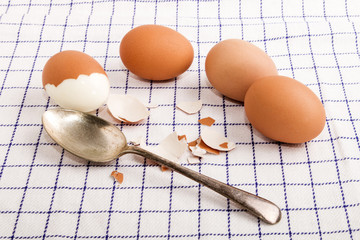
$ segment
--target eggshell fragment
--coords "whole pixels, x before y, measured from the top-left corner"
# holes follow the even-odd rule
[[[141,147],[151,152],[167,159],[174,162],[179,163],[180,158],[186,150],[187,146],[186,140],[184,138],[180,140],[176,132],[173,132],[160,142],[157,146],[153,147],[146,146],[144,141],[140,143],[140,147]],[[162,166],[162,170],[163,170],[167,167]]]
[[[200,100],[192,102],[180,102],[175,106],[178,108],[188,114],[194,114],[200,111],[202,107],[202,101]]]
[[[193,155],[201,157],[207,153],[205,152],[207,152],[218,155],[219,154],[219,150],[214,149],[208,146],[203,142],[201,138],[199,138],[195,140],[189,143],[188,142],[189,149],[193,154]]]
[[[252,83],[261,78],[266,76],[277,75],[277,70],[275,65],[271,58],[262,50],[256,46],[248,42],[238,39],[229,39],[220,42],[213,47],[209,52],[206,58],[205,67],[206,74],[208,79],[214,88],[227,97],[240,101],[244,101],[245,94]]]
[[[166,158],[175,162],[178,162],[179,159],[185,151],[187,147],[187,143],[186,143],[185,139],[179,140],[178,136],[176,132],[173,132],[164,139],[155,147],[154,152],[155,153]]]
[[[203,149],[210,153],[217,155],[221,154],[219,153],[221,152],[217,149],[211,147],[204,143],[204,142],[201,138],[198,145],[198,146]]]
[[[113,171],[111,174],[112,178],[113,176],[115,180],[121,184],[123,182],[123,178],[124,178],[122,173],[121,173],[117,171]]]
[[[145,106],[148,108],[157,108],[158,106],[158,104],[154,103],[149,103]]]
[[[168,170],[170,169],[164,166],[161,166],[161,171],[163,171],[163,172]]]
[[[179,135],[178,138],[179,142],[180,141],[183,139],[186,141],[187,140],[186,135]]]
[[[219,145],[219,146],[223,148],[228,148],[228,142],[225,142]]]
[[[320,134],[325,125],[326,117],[324,108],[319,98],[306,86],[300,82],[288,77],[282,76],[270,76],[257,81],[251,86],[246,94],[244,103],[246,115],[253,127],[267,137],[279,141],[289,143],[302,143],[311,140]]]
[[[149,112],[147,109],[138,99],[131,95],[111,94],[109,97],[107,104],[110,112],[114,117],[121,121],[132,123],[138,122],[148,117],[149,116]]]
[[[212,126],[215,122],[215,121],[214,119],[210,117],[205,117],[207,118],[203,118],[197,121],[200,123],[200,124],[208,126]]]
[[[215,131],[210,128],[206,128],[202,130],[201,137],[205,144],[211,148],[221,151],[227,151],[231,150],[235,148],[235,144],[234,143],[229,141],[227,138]],[[227,145],[227,148],[221,147],[220,145],[225,146],[223,145],[226,141]]]
[[[170,28],[158,25],[144,25],[135,28],[128,32],[123,38],[120,45],[120,56],[123,63],[132,73],[142,78],[152,80],[167,80],[175,77],[181,74],[187,70],[193,61],[194,53],[191,43],[181,34]]]
[[[145,138],[143,136],[139,136],[141,137],[138,137],[129,141],[130,143],[131,144],[135,146],[138,146],[143,144],[144,142],[145,144]]]
[[[198,139],[197,139],[193,141],[188,143],[188,147],[191,152],[194,156],[201,157],[207,153],[206,149],[200,148],[199,144],[201,140],[199,137]]]
[[[189,148],[191,152],[194,156],[201,157],[202,157],[208,152],[204,149],[199,147],[199,145],[195,146],[189,146]]]
[[[190,147],[193,147],[197,145],[199,143],[199,139],[197,139],[193,141],[188,143],[189,148]]]
[[[189,156],[187,159],[188,163],[191,164],[196,164],[200,163],[200,157],[193,156]]]

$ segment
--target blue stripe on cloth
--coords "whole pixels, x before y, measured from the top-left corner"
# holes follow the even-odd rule
[[[197,44],[197,53],[198,59],[197,57],[198,63],[197,61],[198,68],[197,66],[198,78],[198,84],[199,88],[198,95],[198,99],[201,99],[201,93],[200,89],[201,83],[201,77],[200,68],[201,70],[200,61],[200,26],[199,28],[200,22],[199,14],[200,12],[200,2],[201,1],[197,0],[196,10],[197,16],[197,26],[196,30],[197,30],[196,36]],[[201,208],[202,210],[201,203],[201,189],[202,185],[198,184],[198,205],[197,228],[197,239],[200,239],[201,235]],[[198,172],[201,173],[203,168],[199,164],[198,168]],[[199,124],[198,131],[199,137],[201,134],[201,128]],[[201,119],[201,112],[199,112],[198,115],[198,119]]]
[[[34,162],[35,162],[36,157],[38,149],[41,136],[42,135],[43,127],[41,127],[40,132],[38,136],[34,153],[31,164],[29,167],[29,171],[23,193],[20,203],[19,208],[14,225],[12,233],[10,239],[14,239],[21,212],[26,195],[28,186],[32,171]],[[38,54],[40,49],[43,30],[44,30],[46,19],[46,15],[43,20],[44,25],[43,23],[40,33],[39,43],[37,47],[36,54],[34,58],[34,60],[32,68],[34,68],[34,67],[36,63]],[[33,72],[31,70],[28,80],[27,86],[25,90],[24,96],[22,102],[22,106],[23,104],[25,100],[28,87],[29,86],[32,79],[32,74]],[[20,108],[17,119],[17,123],[20,118],[22,111],[22,107],[21,105]],[[13,135],[14,136],[15,136],[17,128],[15,123],[15,125]],[[9,145],[9,150],[11,146],[12,145]],[[48,102],[46,103],[49,103],[49,99]]]
[[[110,228],[111,220],[113,209],[114,197],[116,189],[116,181],[114,181],[111,193],[111,196],[108,213],[109,212],[106,229],[105,238],[106,240],[109,239],[109,232]],[[111,32],[111,28],[113,21],[114,12],[115,6],[115,2],[113,2],[113,7],[112,5],[113,10],[111,16],[110,16],[108,33],[107,42],[111,41],[110,40]],[[90,18],[93,12],[94,8],[94,4],[92,4],[91,8],[91,12],[88,19],[88,26],[90,22]],[[119,159],[116,159],[116,163],[115,170],[117,171],[119,167]],[[109,58],[105,57],[104,68],[105,69],[107,69],[107,65],[108,59]],[[109,54],[109,44],[107,44],[106,53],[106,55],[104,56],[108,56]],[[122,125],[120,129],[122,130]],[[84,46],[84,50],[85,52],[85,48]]]

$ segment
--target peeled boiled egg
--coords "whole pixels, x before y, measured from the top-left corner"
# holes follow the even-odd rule
[[[205,67],[206,74],[208,79],[214,88],[227,97],[240,101],[244,101],[245,94],[250,85],[260,78],[272,75],[277,75],[277,70],[275,65],[271,58],[262,50],[249,42],[237,39],[231,39],[222,41],[214,46],[209,52],[206,58]]]
[[[320,134],[324,127],[326,119],[324,107],[318,97],[305,85],[291,78],[283,76],[270,76],[258,80],[249,88],[246,94],[244,104],[246,114],[252,126],[268,138],[287,143],[302,143],[311,140]]]
[[[109,94],[110,84],[107,76],[101,65],[94,59],[90,56],[82,52],[69,50],[60,52],[51,57],[47,62],[44,67],[42,75],[43,87],[51,98],[59,105],[64,108],[77,110],[84,112],[89,112],[95,110],[105,103]]]
[[[191,43],[181,34],[170,28],[158,25],[143,25],[133,29],[126,34],[122,40],[120,46],[120,56],[123,63],[132,73],[142,78],[152,80],[167,80],[175,77],[186,71],[192,63],[194,55],[193,49]]]

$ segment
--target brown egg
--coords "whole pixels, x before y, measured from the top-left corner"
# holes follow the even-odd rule
[[[246,94],[244,103],[246,114],[252,126],[264,135],[275,140],[288,143],[302,143],[311,140],[320,134],[324,127],[326,118],[324,108],[318,97],[306,86],[294,79],[282,76],[270,76],[258,80],[249,88]]]
[[[51,57],[46,64],[43,70],[42,76],[43,86],[50,83],[57,86],[65,79],[76,79],[81,74],[90,76],[89,75],[93,73],[98,73],[106,75],[105,71],[99,63],[94,59],[90,56],[82,52],[70,50],[60,52]]]
[[[167,27],[156,25],[144,25],[135,28],[127,33],[122,40],[120,46],[120,56],[123,63],[132,73],[142,78],[152,80],[165,80],[173,78],[181,74],[187,70],[193,61],[194,53],[191,43],[181,34]]]
[[[94,59],[90,56],[82,52],[76,51],[63,51],[56,54],[49,59],[45,65],[43,70],[42,77],[43,87],[51,98],[53,100],[59,105],[64,108],[72,109],[87,112],[93,111],[105,103],[109,94],[110,86],[108,78],[102,66]]]
[[[245,93],[252,83],[258,79],[266,76],[277,75],[277,70],[275,65],[271,58],[262,50],[249,42],[237,39],[228,39],[230,40],[225,40],[215,45],[209,52],[206,58],[205,67],[207,78],[216,90],[228,97],[240,101],[244,101]]]

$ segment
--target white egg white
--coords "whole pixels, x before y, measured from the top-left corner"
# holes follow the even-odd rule
[[[90,75],[81,75],[76,79],[67,79],[57,86],[50,84],[45,85],[45,89],[48,94],[57,104],[63,108],[76,110],[84,112],[90,112],[95,110],[104,104],[107,100],[109,93],[110,88],[110,84],[108,79],[106,75],[98,73],[93,73]]]

